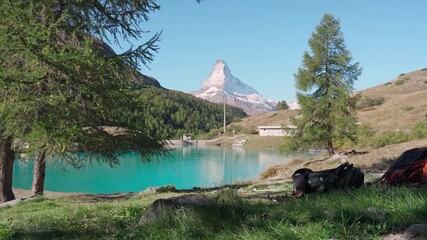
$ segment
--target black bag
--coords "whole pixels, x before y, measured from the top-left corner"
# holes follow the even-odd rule
[[[357,188],[363,185],[364,181],[364,172],[360,169],[352,166],[354,165],[347,162],[337,167],[337,168],[314,172],[310,169],[306,168],[297,169],[292,176],[294,187],[294,195],[300,196],[305,193],[320,192],[328,191],[333,189],[340,188]]]

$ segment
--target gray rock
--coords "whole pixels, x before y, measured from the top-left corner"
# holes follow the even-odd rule
[[[385,240],[405,240],[405,237],[404,239],[403,234],[390,234],[386,236],[382,239]]]
[[[362,212],[361,213],[363,217],[368,218],[374,220],[381,221],[385,220],[386,216],[386,215],[385,211],[377,208],[369,208],[362,210]]]
[[[166,199],[158,199],[151,204],[150,206],[141,218],[138,224],[144,224],[153,220],[154,220],[161,211],[170,210],[174,211],[175,210],[183,207],[204,206],[215,204],[214,200],[208,197],[201,195],[185,195],[183,196],[174,197]]]
[[[174,185],[167,185],[165,186],[159,186],[149,187],[140,193],[141,194],[151,194],[167,192],[172,192],[176,191],[176,189]]]
[[[423,239],[427,239],[427,225],[425,224],[414,224],[412,225],[411,225],[407,228],[406,229],[403,235],[405,238],[406,239],[415,239],[419,240]]]
[[[401,233],[390,234],[384,237],[383,240],[426,240],[427,238],[427,225],[425,224],[413,224],[406,228],[406,229],[403,234]]]

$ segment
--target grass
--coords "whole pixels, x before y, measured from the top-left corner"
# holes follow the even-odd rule
[[[410,111],[414,109],[414,107],[412,106],[406,106],[402,107],[402,110],[405,111]]]
[[[0,209],[0,237],[14,239],[119,239],[379,239],[381,235],[393,232],[401,232],[407,225],[422,222],[427,214],[427,188],[401,187],[365,187],[355,190],[344,190],[308,196],[298,199],[289,198],[280,203],[266,200],[250,200],[239,197],[234,190],[224,190],[214,197],[216,203],[211,206],[182,208],[174,211],[168,210],[158,213],[156,219],[142,226],[137,223],[149,204],[145,196],[137,196],[125,201],[88,203],[55,199],[40,198],[34,201],[22,203],[14,207]],[[158,194],[157,198],[164,196]]]
[[[408,81],[409,80],[411,79],[409,78],[402,78],[404,79],[400,79],[395,82],[395,85],[398,86],[402,85]]]

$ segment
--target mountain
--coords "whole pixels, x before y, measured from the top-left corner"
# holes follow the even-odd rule
[[[191,94],[199,98],[207,100],[211,102],[220,103],[224,102],[229,105],[241,108],[249,115],[270,112],[274,110],[277,103],[274,101],[265,98],[252,87],[232,75],[230,69],[224,61],[220,59],[218,59],[213,69],[208,78],[204,81],[200,90],[192,93]]]
[[[133,73],[132,76],[132,80],[134,84],[134,87],[145,87],[150,86],[158,88],[162,88],[162,87],[158,81],[154,78],[143,74],[136,70],[132,70],[127,66],[124,65],[123,68],[127,69]],[[108,57],[112,57],[117,55],[115,52],[108,44],[97,38],[94,38],[95,45],[95,49],[103,54]]]

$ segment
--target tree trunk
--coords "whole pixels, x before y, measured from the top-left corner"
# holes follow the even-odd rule
[[[327,141],[328,147],[328,152],[329,156],[333,156],[334,154],[334,150],[333,143],[331,139],[328,139],[328,143]]]
[[[10,201],[15,199],[15,197],[12,188],[12,181],[13,167],[15,156],[14,152],[12,149],[12,138],[9,137],[5,138],[3,136],[3,132],[0,128],[0,203]]]
[[[44,150],[41,155],[37,152],[35,153],[34,164],[33,178],[32,189],[32,194],[35,195],[43,195],[44,191],[45,174],[46,168],[46,163],[45,159],[46,153]]]

